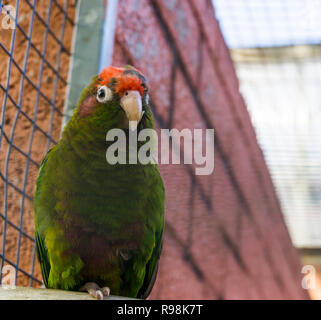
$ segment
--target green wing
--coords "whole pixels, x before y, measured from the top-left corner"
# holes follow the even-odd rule
[[[158,270],[158,265],[160,256],[162,249],[163,242],[164,226],[164,222],[161,231],[158,235],[156,235],[157,240],[157,244],[154,249],[151,258],[147,264],[146,269],[144,281],[142,286],[138,293],[137,298],[142,299],[146,299],[149,295],[154,285],[156,278]]]
[[[47,255],[47,249],[45,246],[44,239],[39,234],[36,229],[35,234],[35,242],[37,254],[41,269],[42,276],[45,286],[48,287],[48,281],[50,270],[50,264]]]
[[[39,234],[38,229],[36,224],[35,227],[35,245],[38,259],[40,264],[42,276],[45,286],[48,287],[48,281],[50,270],[50,264],[47,253],[47,249],[45,245],[44,238]],[[47,153],[41,164],[37,181],[37,189],[40,187],[42,174],[48,158],[48,155],[52,149],[50,149]]]

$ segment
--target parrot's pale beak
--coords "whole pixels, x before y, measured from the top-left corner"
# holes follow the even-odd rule
[[[132,131],[136,130],[137,126],[140,121],[142,117],[144,112],[142,110],[142,100],[141,96],[139,92],[134,90],[130,90],[125,92],[120,101],[120,104],[122,108],[125,112],[129,122],[129,127]]]

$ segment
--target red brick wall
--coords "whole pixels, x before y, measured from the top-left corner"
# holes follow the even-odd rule
[[[193,165],[160,165],[167,193],[165,240],[158,278],[150,298],[159,299],[285,299],[298,299],[307,298],[307,294],[301,287],[301,272],[297,253],[291,243],[273,186],[242,97],[239,92],[239,85],[230,56],[214,14],[210,0],[128,0],[119,2],[113,65],[131,64],[143,71],[149,81],[150,95],[157,126],[161,128],[215,128],[215,172],[208,176],[195,176]]]

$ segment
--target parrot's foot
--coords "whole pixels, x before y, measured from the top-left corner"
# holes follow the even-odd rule
[[[93,282],[89,282],[87,283],[79,289],[80,291],[87,292],[93,297],[96,299],[101,300],[105,297],[103,296],[108,296],[110,295],[110,291],[109,287],[105,287],[101,288],[95,283]]]

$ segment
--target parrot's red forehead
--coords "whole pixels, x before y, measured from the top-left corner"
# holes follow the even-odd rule
[[[113,78],[116,82],[114,88],[117,93],[121,95],[128,90],[135,90],[139,91],[141,95],[143,95],[145,88],[142,80],[143,76],[141,72],[134,67],[122,68],[110,66],[102,70],[103,71],[99,74],[99,78],[98,85],[104,85],[108,86]],[[141,77],[137,76],[140,75]]]

